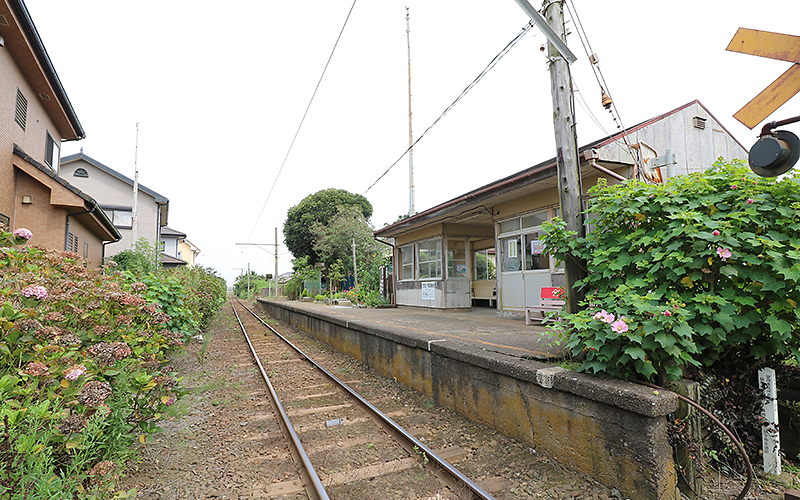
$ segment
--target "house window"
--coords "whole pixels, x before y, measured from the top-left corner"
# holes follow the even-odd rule
[[[26,126],[27,112],[27,101],[18,88],[17,90],[16,107],[15,116],[15,120],[20,127],[25,130]]]
[[[46,133],[45,158],[45,163],[49,166],[56,172],[58,171],[58,166],[60,155],[59,145],[58,144],[49,133]]]
[[[514,237],[503,238],[499,239],[501,252],[501,267],[503,272],[514,272],[522,270],[522,264],[520,252],[520,236],[512,236]]]
[[[0,214],[0,229],[4,228],[4,229],[8,231],[10,227],[10,217],[7,216],[1,213]]]
[[[107,214],[111,220],[114,225],[118,228],[130,229],[133,225],[133,214],[132,210],[126,209],[112,209],[104,208],[104,210]]]
[[[83,168],[78,168],[74,171],[73,175],[76,177],[88,178],[88,172]]]
[[[448,239],[447,264],[447,278],[468,278],[467,270],[466,249],[467,244],[466,240],[460,239]]]
[[[442,272],[441,239],[437,238],[429,240],[423,241],[418,244],[418,265],[419,279],[442,278]]]
[[[399,280],[407,280],[414,279],[413,250],[413,245],[408,245],[399,248],[399,259],[401,266]]]
[[[475,258],[475,273],[474,271],[475,280],[492,280],[496,279],[496,261],[495,248],[477,251],[474,254]]]
[[[84,242],[83,254],[83,258],[86,259],[88,259],[89,253],[89,246],[88,242]]]

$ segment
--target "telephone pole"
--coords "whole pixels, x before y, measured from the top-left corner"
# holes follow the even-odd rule
[[[582,189],[574,115],[574,101],[569,64],[565,58],[552,43],[548,43],[549,68],[551,81],[551,92],[553,104],[553,120],[557,152],[556,156],[561,213],[561,217],[566,223],[567,229],[575,232],[581,237],[585,236]],[[565,262],[565,299],[568,313],[576,313],[579,309],[579,304],[584,295],[576,290],[574,284],[586,276],[583,264],[569,255]],[[563,1],[551,1],[545,9],[545,19],[561,40],[565,40],[563,9]]]
[[[577,59],[566,45],[563,11],[563,0],[552,0],[544,7],[544,18],[529,4],[528,0],[516,0],[518,4],[538,27],[548,39],[547,52],[551,82],[551,93],[553,104],[553,120],[555,136],[557,169],[561,216],[569,230],[585,237],[582,191],[574,115],[574,102],[569,65]],[[565,262],[565,298],[568,313],[576,313],[584,295],[575,289],[575,283],[585,277],[585,265],[572,256],[568,256]]]

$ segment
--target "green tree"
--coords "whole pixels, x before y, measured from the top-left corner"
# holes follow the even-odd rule
[[[266,288],[270,286],[269,282],[272,278],[272,274],[259,275],[253,271],[237,276],[233,286],[233,293],[238,297],[244,299],[249,299],[256,293],[263,288]]]
[[[326,225],[319,223],[314,224],[310,229],[315,239],[313,249],[329,269],[336,261],[341,264],[344,276],[352,275],[354,271],[353,254],[353,244],[355,243],[356,262],[359,278],[364,276],[362,270],[369,268],[372,261],[381,255],[385,246],[375,241],[373,237],[373,229],[366,219],[358,206],[338,206],[337,215]]]
[[[351,193],[345,190],[331,188],[326,190],[322,190],[306,197],[297,205],[289,209],[284,227],[285,244],[295,258],[307,256],[311,265],[320,261],[320,257],[314,249],[315,237],[311,230],[312,226],[319,224],[326,225],[337,215],[339,206],[358,206],[365,221],[370,219],[373,211],[372,205],[364,196]]]
[[[151,245],[146,238],[140,238],[131,249],[125,250],[109,258],[117,265],[118,270],[130,272],[135,278],[141,278],[151,273],[158,272],[161,268],[161,242]]]

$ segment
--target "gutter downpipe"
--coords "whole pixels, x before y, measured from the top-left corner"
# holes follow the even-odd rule
[[[386,241],[381,240],[373,234],[373,239],[378,242],[386,245],[392,247],[392,261],[393,265],[392,282],[392,307],[397,307],[396,298],[397,289],[396,286],[396,280],[395,265],[395,252],[396,246]]]

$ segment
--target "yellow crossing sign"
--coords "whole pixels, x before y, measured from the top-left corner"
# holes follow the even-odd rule
[[[794,63],[786,72],[779,77],[735,114],[733,116],[751,130],[800,91],[800,36],[782,34],[743,28],[739,29],[725,50],[786,61]]]

